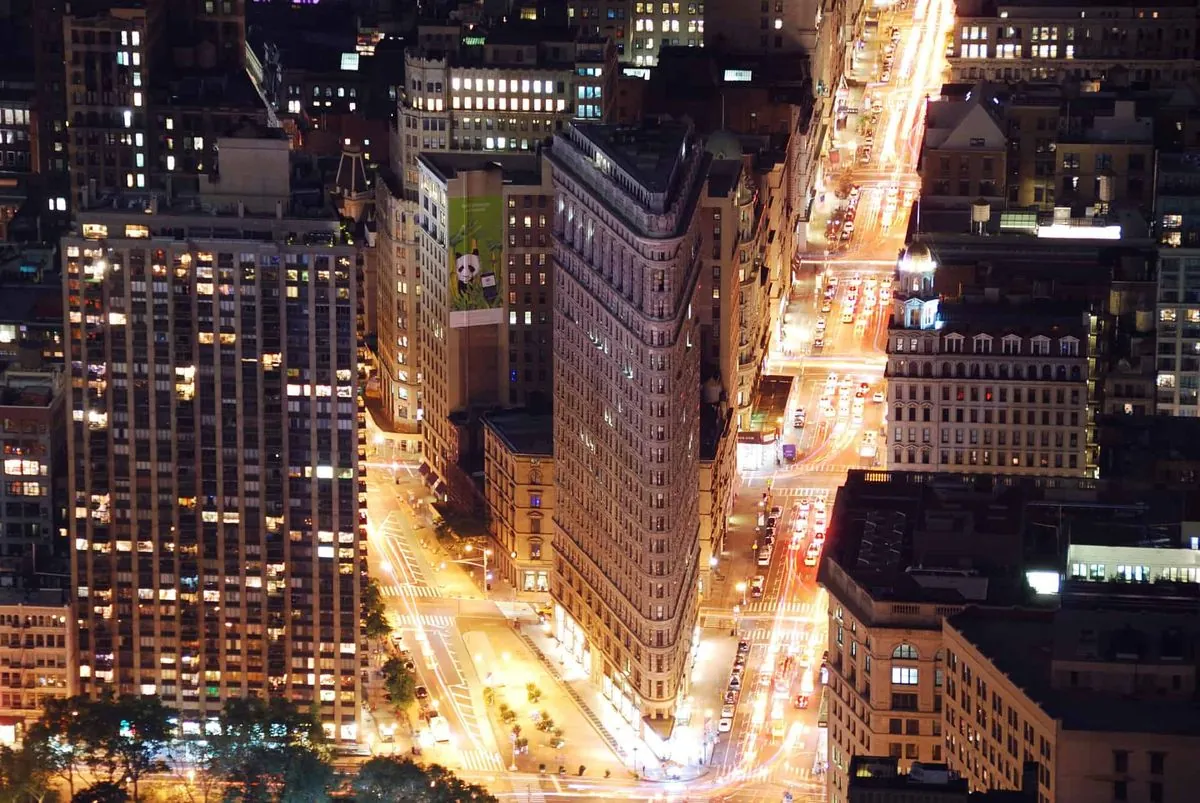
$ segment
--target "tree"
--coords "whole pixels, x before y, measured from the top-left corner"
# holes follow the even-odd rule
[[[95,741],[93,749],[97,748],[105,763],[116,768],[118,776],[130,784],[133,803],[140,803],[139,783],[148,774],[165,771],[167,767],[163,757],[164,751],[173,734],[170,722],[172,711],[157,697],[124,695],[117,699],[103,698],[92,703],[93,723],[98,730],[91,736]]]
[[[112,781],[102,781],[81,790],[72,796],[71,803],[128,803],[130,797],[123,787]]]
[[[398,707],[407,705],[415,700],[417,682],[415,676],[403,661],[394,657],[385,662],[381,670],[385,683],[385,688],[392,703]]]
[[[20,749],[0,748],[0,803],[46,803],[57,798],[49,789],[53,769],[41,746],[27,740]]]
[[[372,579],[366,585],[363,590],[362,598],[364,625],[367,638],[378,639],[388,636],[392,629],[388,621],[385,607],[379,586],[376,580]]]
[[[376,757],[362,765],[352,781],[351,786],[359,803],[465,803],[470,800],[479,803],[497,803],[497,799],[480,786],[464,782],[448,770],[438,765],[423,767],[406,758]]]
[[[68,698],[58,698],[47,700],[41,718],[30,727],[26,737],[26,744],[37,750],[51,774],[62,779],[67,785],[69,794],[73,799],[80,766],[84,764],[88,749],[84,712],[90,708],[92,701],[87,697],[76,696]]]
[[[264,701],[259,698],[227,699],[219,718],[220,732],[208,738],[208,753],[204,763],[207,771],[226,785],[226,800],[241,803],[269,803],[274,800],[298,803],[325,799],[333,779],[328,750],[319,721],[312,712],[301,712],[292,701],[279,698]]]

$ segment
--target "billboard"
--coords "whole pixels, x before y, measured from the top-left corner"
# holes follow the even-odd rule
[[[450,326],[455,328],[469,326],[501,323],[503,319],[503,199],[498,195],[467,197],[453,197],[448,200],[447,220],[450,257]]]

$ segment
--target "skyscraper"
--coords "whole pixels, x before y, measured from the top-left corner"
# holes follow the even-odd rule
[[[319,206],[322,194],[291,185],[288,141],[281,135],[220,140],[222,181],[205,184],[201,197],[167,202],[136,195],[122,197],[111,209],[80,212],[77,231],[63,238],[69,357],[69,514],[78,628],[80,691],[155,694],[179,712],[183,734],[200,734],[228,697],[274,694],[314,705],[331,739],[355,740],[360,688],[360,588],[365,565],[365,492],[359,462],[365,454],[356,360],[354,251],[332,212]]]
[[[556,499],[552,582],[556,635],[569,653],[584,666],[619,712],[630,722],[671,716],[686,687],[687,668],[698,607],[699,322],[693,311],[700,271],[698,212],[709,156],[698,146],[690,126],[675,124],[635,128],[576,123],[557,136],[550,154],[556,196],[554,210],[554,442]]]

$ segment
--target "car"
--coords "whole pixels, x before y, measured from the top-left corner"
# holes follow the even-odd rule
[[[739,692],[736,690],[728,690],[725,694],[723,700],[724,704],[733,705],[737,703],[739,696]]]
[[[747,659],[746,654],[742,653],[735,654],[734,665],[735,667],[738,666],[744,667]]]
[[[769,514],[770,516],[779,517],[782,513],[782,508],[777,505],[770,507]]]
[[[802,512],[806,512],[810,510],[812,505],[812,500],[808,498],[802,498],[799,504],[799,510]]]
[[[878,391],[873,394],[872,399],[873,403],[883,403],[885,400],[884,393]]]
[[[724,705],[721,710],[721,718],[726,719],[733,718],[735,711],[735,706],[731,705]]]
[[[890,70],[885,70],[881,75],[881,81],[885,83],[890,82],[891,74]]]
[[[729,678],[728,687],[731,690],[740,690],[741,684],[741,678],[740,674],[736,675],[733,675]]]
[[[772,546],[764,544],[758,551],[756,561],[758,566],[769,566],[771,561],[772,553]]]
[[[816,330],[819,332],[825,330],[827,325],[826,318],[822,317],[817,320],[816,325]]]
[[[757,598],[763,595],[765,584],[765,577],[762,575],[757,575],[751,580],[750,587],[751,596]]]
[[[738,654],[745,654],[749,652],[751,647],[749,642],[745,640],[740,640],[737,646],[736,650]]]
[[[436,742],[442,743],[450,741],[450,729],[448,721],[444,717],[436,716],[429,720],[431,734]]]
[[[823,499],[819,499],[814,502],[814,507],[817,512],[822,514],[822,519],[824,513],[826,509],[826,503]]]
[[[717,729],[719,733],[727,733],[731,731],[732,727],[732,719],[727,717],[719,720]]]
[[[763,535],[763,542],[766,547],[773,547],[775,540],[775,536],[773,532]]]
[[[860,185],[852,185],[852,186],[849,192],[849,198],[854,199],[858,198],[860,193]]]
[[[841,319],[842,324],[848,324],[853,323],[854,317],[852,312],[843,312]]]
[[[831,311],[832,307],[830,302],[827,301],[821,305],[820,311],[823,313],[827,313]]]
[[[427,688],[422,685],[417,685],[414,691],[414,696],[416,700],[421,701],[429,698],[429,693]]]
[[[731,678],[736,677],[740,679],[743,675],[744,671],[744,665],[739,665],[735,664],[731,670]]]
[[[843,231],[852,233],[854,230],[854,225],[853,221],[847,221],[843,227]]]
[[[813,348],[818,349],[823,348],[824,344],[823,338],[819,337],[813,340]]]
[[[802,695],[797,695],[794,701],[794,707],[797,709],[808,709],[810,702],[810,697],[807,695],[800,694]]]

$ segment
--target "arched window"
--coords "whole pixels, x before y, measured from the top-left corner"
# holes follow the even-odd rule
[[[903,451],[899,446],[894,449],[893,460],[893,464],[897,465],[901,464]]]
[[[917,649],[907,642],[903,642],[895,647],[892,655],[893,659],[910,660],[917,660],[918,656]]]
[[[955,373],[956,377],[966,377],[966,369],[964,364],[960,362],[956,364],[955,369]]]
[[[932,364],[928,362],[924,362],[922,366],[922,377],[932,377]]]
[[[1065,381],[1067,378],[1067,368],[1063,365],[1058,365],[1056,371],[1056,378],[1060,381]]]
[[[941,375],[944,377],[949,377],[952,375],[951,370],[951,364],[948,362],[943,362]]]
[[[1012,379],[1023,379],[1023,371],[1021,365],[1014,365],[1012,371]]]
[[[1072,366],[1070,370],[1071,380],[1079,380],[1081,377],[1081,371],[1079,366]]]
[[[1002,379],[1008,379],[1009,375],[1009,366],[1006,364],[1001,364],[999,367],[999,377]]]
[[[1047,364],[1042,366],[1041,375],[1042,380],[1050,380],[1052,377],[1052,370],[1051,366]]]

